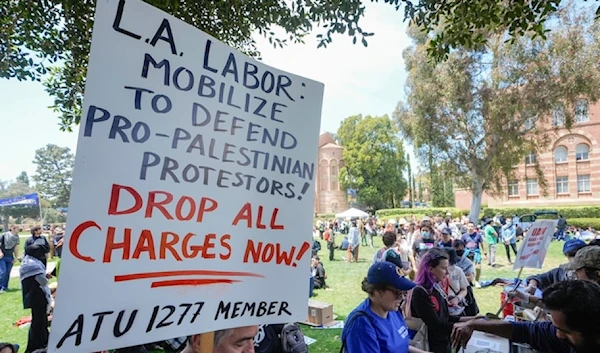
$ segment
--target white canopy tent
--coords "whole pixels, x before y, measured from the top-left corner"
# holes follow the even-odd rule
[[[355,208],[351,208],[341,213],[336,214],[336,218],[360,218],[370,216],[365,212],[361,210]]]

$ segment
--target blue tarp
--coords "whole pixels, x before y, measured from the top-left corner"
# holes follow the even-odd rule
[[[28,194],[11,198],[4,199],[0,199],[0,207],[14,206],[19,205],[24,205],[39,206],[39,196],[36,192],[32,194]]]

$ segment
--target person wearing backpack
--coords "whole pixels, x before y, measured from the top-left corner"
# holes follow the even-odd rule
[[[18,234],[18,229],[15,225],[9,228],[9,231],[0,236],[0,294],[8,290],[8,285],[10,278],[10,274],[14,263],[19,256],[19,248],[20,240]]]
[[[367,276],[362,283],[362,289],[369,296],[349,314],[342,332],[342,346],[340,352],[353,353],[421,353],[425,352],[410,345],[409,330],[399,309],[405,298],[408,291],[415,287],[414,283],[404,277],[400,268],[391,262],[375,262],[369,269]]]

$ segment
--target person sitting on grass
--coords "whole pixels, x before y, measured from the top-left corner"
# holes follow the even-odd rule
[[[311,260],[312,275],[314,279],[314,289],[322,289],[326,288],[326,283],[325,281],[327,276],[325,272],[324,267],[318,256],[313,256]]]

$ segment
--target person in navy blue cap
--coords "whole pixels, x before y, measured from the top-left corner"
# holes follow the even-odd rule
[[[390,262],[382,261],[374,264],[369,268],[367,276],[362,283],[362,290],[368,294],[368,298],[358,305],[348,316],[342,334],[342,351],[349,353],[419,353],[424,351],[409,346],[410,340],[408,328],[399,309],[406,297],[407,292],[415,287],[414,283],[403,276],[402,269]]]
[[[567,264],[564,264],[558,267],[541,274],[531,276],[526,279],[527,286],[525,292],[531,294],[535,294],[538,289],[541,291],[553,284],[562,281],[570,279],[576,279],[574,271],[566,269]],[[572,239],[565,242],[563,248],[563,252],[569,263],[573,262],[576,255],[579,250],[586,247],[586,243],[580,239]]]

